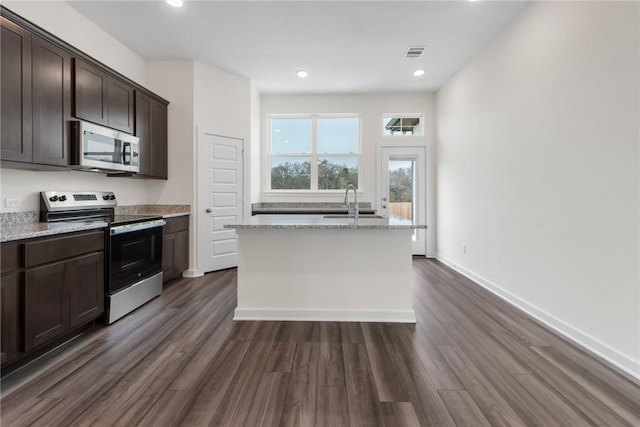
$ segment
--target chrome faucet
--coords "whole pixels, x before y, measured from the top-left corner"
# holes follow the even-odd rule
[[[351,207],[350,209],[348,194],[350,189],[352,189],[354,193],[354,209],[353,207],[354,221],[356,222],[358,221],[359,213],[359,207],[357,199],[357,190],[355,186],[351,184],[350,184],[346,187],[344,203],[347,206],[348,210],[348,215],[352,214],[351,213]]]

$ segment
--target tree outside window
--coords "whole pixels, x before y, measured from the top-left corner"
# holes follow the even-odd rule
[[[360,135],[360,116],[340,117],[326,117],[313,115],[309,117],[272,118],[270,122],[271,126],[270,163],[271,169],[270,190],[301,190],[320,191],[345,189],[350,183],[357,187],[359,183]]]

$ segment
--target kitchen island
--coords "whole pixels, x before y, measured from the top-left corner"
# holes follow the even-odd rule
[[[229,228],[236,228],[238,237],[238,301],[234,320],[281,320],[392,322],[414,323],[415,317],[412,302],[412,260],[411,237],[414,228],[427,228],[423,225],[401,224],[390,224],[388,219],[361,217],[356,224],[353,218],[330,218],[320,215],[256,215],[239,224],[225,225]]]

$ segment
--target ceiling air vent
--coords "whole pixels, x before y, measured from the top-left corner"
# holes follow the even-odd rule
[[[408,47],[408,48],[405,54],[405,58],[420,58],[422,55],[425,49],[425,47]]]

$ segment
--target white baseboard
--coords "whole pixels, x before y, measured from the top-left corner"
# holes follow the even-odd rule
[[[190,269],[186,270],[182,273],[183,277],[192,278],[198,277],[202,277],[204,274],[201,272],[196,271],[198,270],[193,269]]]
[[[462,274],[468,278],[526,313],[573,342],[602,359],[617,369],[637,380],[640,381],[640,361],[635,361],[587,334],[528,303],[504,290],[497,285],[448,259],[440,254],[437,254],[436,259]]]
[[[302,310],[280,309],[236,308],[234,315],[234,320],[286,321],[328,321],[351,322],[378,322],[401,323],[416,323],[415,313],[413,310],[399,311],[375,310]]]

